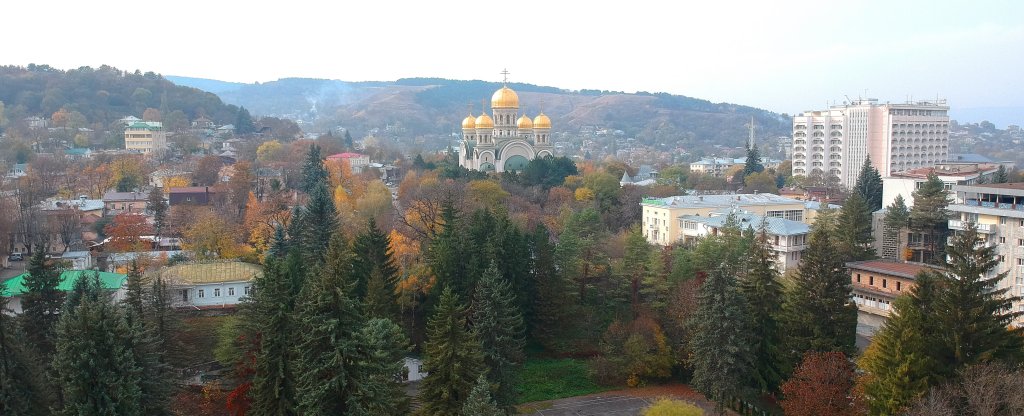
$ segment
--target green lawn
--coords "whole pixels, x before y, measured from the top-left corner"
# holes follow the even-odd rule
[[[606,387],[596,384],[590,377],[587,362],[583,360],[567,359],[529,359],[524,363],[518,390],[520,403],[534,402],[590,394],[615,389],[616,387]]]

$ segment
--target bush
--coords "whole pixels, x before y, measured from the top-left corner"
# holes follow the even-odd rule
[[[703,416],[705,411],[689,403],[683,401],[667,399],[660,399],[642,412],[642,416]]]
[[[601,355],[592,361],[592,373],[598,382],[607,385],[620,385],[624,383],[631,387],[641,386],[650,380],[663,380],[670,377],[673,363],[673,357],[665,335],[657,322],[649,318],[639,318],[627,324],[617,321],[612,323],[604,334],[601,345]]]

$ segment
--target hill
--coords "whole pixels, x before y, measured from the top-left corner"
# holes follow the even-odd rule
[[[503,84],[476,80],[469,81],[438,78],[410,78],[387,82],[350,82],[335,80],[289,78],[271,82],[241,85],[218,93],[227,103],[244,106],[255,114],[285,117],[312,122],[317,128],[344,126],[358,133],[388,126],[398,126],[409,135],[442,134],[457,130],[469,106],[474,114],[480,114],[482,103]],[[519,93],[522,110],[531,115],[543,111],[551,117],[556,131],[575,133],[585,126],[595,126],[624,131],[626,135],[647,143],[711,143],[735,146],[744,144],[750,117],[755,117],[759,138],[789,135],[791,120],[775,113],[747,106],[727,103],[717,103],[690,97],[660,93],[628,93],[592,90],[569,91],[553,87],[511,82],[510,86]],[[201,88],[210,81],[192,78],[169,77],[183,85]]]

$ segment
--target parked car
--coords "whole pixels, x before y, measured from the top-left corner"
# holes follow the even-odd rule
[[[24,257],[22,253],[13,253],[9,255],[8,260],[11,261],[23,261]]]

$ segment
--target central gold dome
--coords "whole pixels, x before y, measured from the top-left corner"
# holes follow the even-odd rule
[[[506,86],[504,86],[492,95],[492,108],[519,108],[519,99],[517,93]]]

